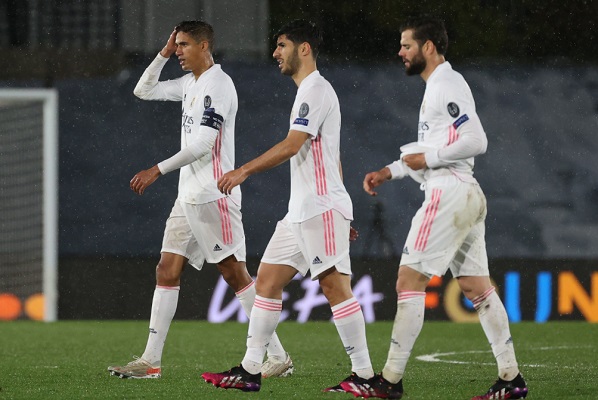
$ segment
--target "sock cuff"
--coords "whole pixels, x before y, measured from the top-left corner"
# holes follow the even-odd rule
[[[408,301],[414,299],[425,298],[426,294],[425,290],[424,292],[416,291],[400,291],[398,294],[398,298],[397,302],[404,301]]]
[[[361,312],[361,308],[358,302],[355,297],[353,297],[340,303],[332,307],[331,308],[333,315],[333,319],[339,319],[347,317],[352,315],[358,312]]]
[[[476,310],[480,307],[483,302],[495,292],[495,290],[494,286],[490,286],[485,292],[480,295],[475,297],[472,301],[473,305]]]
[[[166,286],[156,285],[156,289],[169,290],[174,290],[178,291],[180,290],[180,286]]]
[[[249,289],[253,286],[254,286],[255,282],[253,279],[248,285],[236,292],[235,293],[236,296],[240,296]]]
[[[255,307],[269,311],[282,311],[282,300],[265,298],[261,296],[257,295],[255,296],[254,307]]]

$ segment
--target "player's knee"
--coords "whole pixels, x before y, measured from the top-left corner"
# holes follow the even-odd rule
[[[269,280],[264,280],[259,278],[256,281],[256,294],[263,297],[268,298],[282,298],[282,294],[285,286],[282,286],[275,281]]]
[[[327,299],[330,304],[337,304],[352,297],[353,297],[352,291],[350,286],[350,282],[348,285],[345,281],[338,279],[340,280],[320,280],[320,285],[322,292]]]
[[[158,285],[171,286],[176,286],[180,285],[181,269],[170,263],[161,260],[158,264],[156,268],[156,281]]]
[[[398,275],[395,289],[396,289],[397,294],[403,291],[425,291],[426,288],[430,280],[430,276],[425,275],[416,269],[418,268],[407,265],[401,265],[398,272]]]
[[[245,287],[251,283],[252,279],[246,269],[244,265],[238,265],[234,267],[225,267],[218,265],[219,271],[224,280],[235,292]]]
[[[465,276],[457,277],[457,281],[461,290],[466,298],[471,300],[485,292],[489,288],[491,287],[491,283],[489,277]]]

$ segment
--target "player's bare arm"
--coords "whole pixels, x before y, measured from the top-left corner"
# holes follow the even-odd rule
[[[177,48],[176,39],[177,32],[175,28],[170,35],[168,40],[166,44],[160,52],[160,55],[166,58],[168,58],[173,54],[174,54]]]
[[[291,130],[286,138],[258,157],[238,168],[223,175],[218,181],[218,189],[225,194],[230,194],[233,188],[241,184],[251,175],[268,170],[277,166],[288,160],[297,153],[303,144],[308,139],[309,134],[295,130]]]
[[[405,155],[402,159],[404,164],[411,169],[415,171],[427,168],[427,166],[424,153],[416,153],[418,154],[413,154]]]
[[[386,181],[391,179],[392,177],[391,171],[388,167],[384,167],[378,171],[371,172],[366,175],[363,182],[363,187],[364,191],[372,196],[376,196],[377,192],[372,189],[379,186]]]
[[[161,173],[157,165],[149,169],[141,171],[132,178],[130,182],[130,187],[137,195],[142,195],[147,187],[148,187],[157,180]]]

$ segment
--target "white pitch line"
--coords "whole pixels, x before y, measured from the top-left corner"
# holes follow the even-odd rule
[[[472,350],[470,351],[459,351],[439,353],[434,353],[425,355],[417,356],[416,359],[425,362],[439,362],[453,364],[480,365],[495,365],[495,363],[465,361],[451,360],[439,359],[442,357],[465,354],[469,354],[490,353],[490,350]],[[540,347],[531,350],[553,350],[568,349],[588,347],[589,346],[557,346],[553,347]],[[547,365],[537,364],[521,364],[522,366],[531,367],[547,367]],[[561,365],[559,368],[572,368],[570,367]]]

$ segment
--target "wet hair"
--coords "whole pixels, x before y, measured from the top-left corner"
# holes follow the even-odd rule
[[[320,46],[323,40],[320,28],[315,24],[306,20],[297,19],[281,27],[274,36],[274,40],[277,40],[280,36],[285,35],[287,39],[296,44],[300,44],[306,42],[310,45],[314,59],[316,59],[319,52]]]
[[[189,35],[197,42],[204,41],[204,40],[208,42],[208,48],[210,52],[212,52],[214,43],[214,31],[212,26],[206,22],[199,20],[193,21],[183,21],[178,24],[175,28],[176,32],[181,32],[185,33]]]
[[[421,48],[426,41],[430,40],[435,46],[438,54],[445,55],[448,47],[448,37],[445,26],[443,21],[435,17],[427,15],[420,15],[422,16],[409,17],[400,27],[400,31],[411,30],[413,31],[413,38]]]

